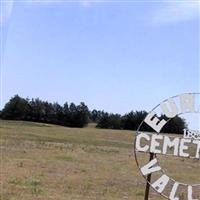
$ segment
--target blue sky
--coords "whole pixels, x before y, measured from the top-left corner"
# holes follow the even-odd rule
[[[152,109],[156,104],[169,97],[180,93],[200,91],[199,39],[198,3],[189,1],[179,2],[162,1],[152,2],[143,1],[127,2],[102,1],[97,3],[89,1],[71,2],[45,1],[36,2],[26,1],[3,2],[1,25],[3,32],[4,49],[2,54],[4,59],[1,69],[2,76],[2,88],[1,107],[16,93],[24,97],[38,97],[44,100],[56,101],[62,104],[66,101],[78,103],[84,101],[92,109],[103,109],[110,112],[126,113],[131,110]]]

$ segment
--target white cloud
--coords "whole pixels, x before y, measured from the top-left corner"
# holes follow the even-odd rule
[[[86,0],[82,0],[81,2],[80,0],[81,5],[85,7],[90,7],[91,5],[91,1]]]
[[[192,20],[198,17],[200,10],[199,5],[200,7],[200,1],[192,1],[186,0],[188,1],[163,1],[160,8],[158,9],[152,14],[151,21],[154,24],[174,24],[186,21]]]
[[[34,4],[39,5],[37,6],[44,5],[50,5],[54,4],[56,5],[60,4],[61,6],[65,4],[72,4],[77,3],[82,6],[85,7],[91,7],[92,1],[90,0],[86,0],[74,1],[73,3],[73,0],[24,0],[24,3],[29,5]],[[17,0],[16,1],[14,0],[4,1],[0,0],[0,27],[5,26],[8,22],[11,16],[13,8],[14,2],[17,3],[18,3]]]
[[[59,5],[61,6],[67,4],[79,4],[80,6],[87,7],[91,7],[92,3],[97,2],[103,2],[103,0],[99,1],[89,0],[53,0],[24,0],[23,3],[27,5],[39,5],[37,6],[44,5]],[[6,25],[8,22],[11,16],[13,8],[14,3],[18,4],[17,0],[13,0],[5,1],[0,0],[0,27]]]
[[[12,13],[13,5],[13,0],[11,0],[7,2],[6,1],[2,1],[1,4],[0,19],[0,26],[1,26],[5,25],[8,21]]]

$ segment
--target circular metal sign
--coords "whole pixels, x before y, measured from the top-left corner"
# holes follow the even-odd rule
[[[136,162],[142,174],[150,186],[157,192],[164,197],[171,200],[180,200],[184,199],[191,200],[200,200],[200,178],[199,169],[200,165],[199,161],[200,157],[200,130],[194,130],[185,129],[181,131],[181,135],[169,134],[162,134],[162,131],[165,126],[170,125],[170,120],[180,115],[191,113],[200,114],[200,93],[186,93],[169,98],[158,105],[149,113],[139,127],[135,138],[134,151]],[[185,177],[185,171],[181,173],[181,169],[188,169],[188,178],[190,174],[196,178],[190,178],[197,183],[185,183],[177,179],[180,177],[186,182]],[[169,170],[171,175],[175,170],[176,178],[168,174]],[[196,167],[192,168],[189,164],[193,163]],[[165,164],[169,169],[163,167]],[[174,165],[173,169],[169,168]],[[180,161],[182,163],[176,164]]]

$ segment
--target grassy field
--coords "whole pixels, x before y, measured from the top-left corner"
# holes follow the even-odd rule
[[[96,129],[92,124],[87,127],[82,129],[72,128],[67,128],[58,126],[28,122],[0,121],[1,151],[1,174],[0,178],[1,184],[0,199],[3,200],[88,200],[119,200],[123,199],[130,200],[142,200],[144,195],[145,182],[141,176],[136,166],[133,154],[134,131],[128,131]],[[199,172],[200,166],[199,161],[194,162],[188,159],[174,158],[169,158],[166,163],[166,158],[160,158],[161,167],[168,169],[167,173],[180,181],[190,181],[196,183],[200,182],[200,176]],[[150,200],[159,200],[164,199],[151,190]]]

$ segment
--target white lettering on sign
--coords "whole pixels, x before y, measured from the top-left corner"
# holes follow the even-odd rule
[[[188,200],[200,200],[198,199],[193,199],[193,191],[192,186],[188,186]]]
[[[163,114],[165,115],[169,118],[173,118],[177,115],[178,111],[178,108],[176,104],[175,103],[174,99],[172,98],[169,99],[165,102],[161,103],[161,106],[160,104]],[[170,107],[170,110],[167,105],[167,103]]]
[[[184,132],[184,138],[199,139],[200,141],[200,131],[190,130],[185,129],[183,130]]]
[[[160,141],[164,138],[162,137],[164,136],[155,134],[153,135],[152,136],[150,150],[150,152],[157,154],[160,154],[161,152],[161,150],[157,148],[161,147],[159,146],[161,145],[159,141]]]
[[[164,137],[163,150],[163,154],[167,154],[168,150],[170,149],[174,149],[173,154],[174,156],[178,156],[179,148],[179,144],[180,140],[179,138],[175,138],[171,140],[169,137],[165,136]]]
[[[180,95],[180,99],[181,111],[182,113],[193,112],[195,111],[195,99],[193,94],[182,94],[184,95]]]
[[[167,185],[170,179],[167,175],[162,175],[159,179],[152,184],[152,186],[158,193],[162,193]]]
[[[187,150],[188,150],[189,147],[188,146],[189,143],[191,143],[191,139],[186,139],[184,138],[180,140],[180,144],[179,155],[181,157],[189,157],[189,153],[184,152]]]
[[[175,182],[172,189],[170,193],[170,197],[169,195],[170,199],[171,200],[180,200],[178,199],[180,198],[176,197],[176,193],[179,186],[179,183],[177,182]]]
[[[141,171],[144,176],[155,172],[158,171],[162,170],[161,169],[161,167],[157,165],[158,163],[157,159],[156,158],[152,160],[147,164],[141,168]]]
[[[200,140],[194,140],[183,138],[177,138],[179,137],[172,138],[159,134],[152,134],[141,132],[139,133],[136,139],[136,150],[140,152],[150,152],[156,154],[170,155],[184,157],[188,157],[198,159],[200,158]],[[191,152],[195,153],[195,155],[194,156]]]
[[[147,152],[149,148],[149,145],[143,145],[145,146],[141,145],[141,140],[143,137],[146,141],[150,141],[150,136],[144,133],[140,133],[142,134],[138,135],[136,142],[136,147],[138,151]]]
[[[197,100],[193,94],[181,94],[183,95],[179,95],[179,103],[177,106],[177,102],[174,101],[173,98],[169,98],[169,99],[165,101],[160,104],[160,109],[165,116],[170,119],[173,118],[179,114],[184,113],[192,112],[199,113],[200,111],[200,106],[195,104],[199,101]],[[167,122],[166,119],[162,119],[158,118],[158,114],[153,111],[151,112],[150,112],[144,120],[147,124],[157,132],[159,133],[163,127]]]
[[[200,158],[200,154],[199,156],[200,152],[200,140],[194,140],[193,143],[194,144],[198,145],[197,146],[196,151],[195,158],[198,159]]]
[[[157,117],[155,112],[150,112],[147,116],[144,121],[157,132],[161,132],[160,131],[162,128],[167,122],[167,121],[163,119],[161,120],[157,119],[159,118]]]
[[[168,135],[160,134],[164,126],[172,119],[178,115],[185,113],[200,113],[199,97],[200,95],[199,93],[191,93],[187,94],[184,94],[167,99],[158,106],[145,117],[144,122],[157,132],[155,133],[149,133],[145,132],[137,131],[137,135],[135,141],[135,156],[137,152],[142,152],[154,154],[169,155],[177,156],[187,158],[200,159],[200,131],[195,131],[187,129],[182,130],[184,131],[183,137],[176,137]],[[186,188],[185,193],[187,200],[200,200],[200,199],[195,199],[193,193],[193,187],[200,186],[200,184],[189,185],[180,183],[175,181],[168,176],[164,174],[164,172],[160,166],[157,158],[156,157],[140,168],[143,175],[146,176],[158,172],[163,174],[162,176],[152,183],[150,181],[149,184],[159,193],[171,200],[180,200],[183,186]],[[167,187],[167,190],[171,187],[171,191],[168,192],[169,196],[164,195],[164,192]],[[157,112],[154,111],[157,110]]]

